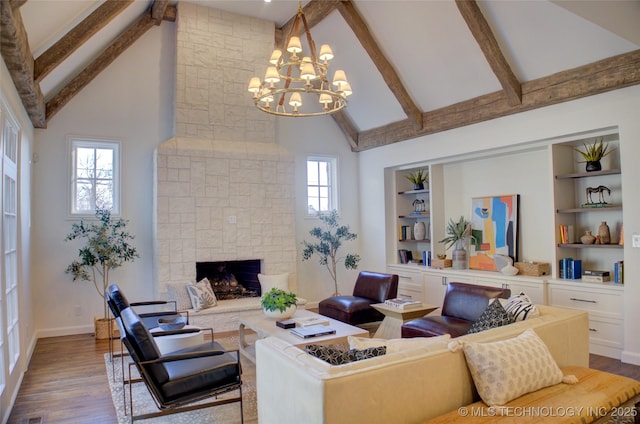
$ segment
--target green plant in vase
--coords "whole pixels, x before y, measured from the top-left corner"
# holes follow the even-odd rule
[[[577,152],[583,157],[584,161],[580,161],[580,163],[586,163],[586,172],[601,171],[601,159],[612,152],[614,149],[609,150],[609,145],[604,143],[602,136],[600,139],[596,138],[592,145],[584,144],[584,150],[574,149]]]
[[[420,190],[424,189],[424,185],[428,180],[428,172],[423,169],[419,169],[418,171],[412,172],[405,176],[406,179],[410,181],[413,185],[415,190]]]
[[[439,242],[444,244],[446,249],[453,247],[452,256],[452,265],[454,269],[465,269],[469,266],[467,264],[468,254],[466,245],[468,240],[471,240],[475,241],[475,237],[471,233],[471,223],[466,220],[464,216],[460,216],[459,220],[455,221],[451,218],[448,223],[445,230],[447,236]]]
[[[261,300],[261,304],[266,315],[279,318],[287,318],[291,316],[295,313],[296,307],[297,297],[295,293],[276,288],[274,287],[268,292],[262,295]]]

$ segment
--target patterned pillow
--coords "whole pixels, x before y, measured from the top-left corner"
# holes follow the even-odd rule
[[[195,311],[198,311],[212,307],[217,305],[217,300],[215,295],[208,280],[206,278],[192,285],[188,285],[187,288],[191,301],[192,306]]]
[[[463,341],[463,350],[478,393],[484,402],[490,406],[500,406],[522,395],[562,382],[563,375],[544,342],[532,329],[528,329],[515,338],[488,343],[483,343]]]
[[[505,311],[512,317],[513,321],[519,321],[534,317],[539,316],[539,311],[529,298],[524,292],[521,292],[517,295],[512,296],[505,302],[504,307]]]
[[[167,294],[168,300],[176,302],[176,308],[180,310],[192,309],[191,299],[187,290],[187,286],[191,284],[190,282],[185,282],[183,283],[168,283],[166,286],[167,290]]]
[[[369,348],[361,350],[353,349],[347,351],[343,351],[333,346],[315,345],[307,345],[304,350],[309,354],[325,361],[332,365],[340,365],[360,360],[367,359],[386,354],[386,347],[382,346]]]
[[[509,324],[513,322],[512,318],[506,311],[498,299],[494,299],[487,307],[478,320],[474,322],[468,331],[467,334],[475,333]]]

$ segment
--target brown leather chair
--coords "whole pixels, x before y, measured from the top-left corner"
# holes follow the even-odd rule
[[[401,327],[402,338],[421,337],[429,337],[450,334],[452,338],[466,334],[473,323],[478,320],[488,305],[490,300],[496,298],[509,298],[511,293],[510,289],[454,282],[448,284],[443,303],[441,316],[427,316],[407,321]]]
[[[353,325],[368,323],[382,320],[384,315],[370,306],[371,304],[382,303],[387,299],[396,297],[398,286],[398,275],[394,274],[387,274],[364,271],[359,273],[352,296],[334,296],[330,298],[322,300],[319,304],[319,314]]]

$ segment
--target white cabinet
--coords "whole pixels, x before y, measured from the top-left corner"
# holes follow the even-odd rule
[[[447,280],[446,276],[437,272],[423,271],[423,280],[425,303],[432,305],[442,306],[447,287]],[[439,309],[436,313],[440,313]]]
[[[398,283],[398,297],[401,298],[422,301],[420,302],[425,302],[425,298],[423,289],[421,271],[417,266],[408,266],[396,265],[394,266],[388,266],[387,272],[393,274],[397,274],[399,278]]]
[[[620,286],[583,282],[570,282],[563,280],[549,280],[548,285],[548,301],[549,305],[583,310],[589,313],[590,353],[612,357],[619,358],[623,347],[623,297],[624,289]]]

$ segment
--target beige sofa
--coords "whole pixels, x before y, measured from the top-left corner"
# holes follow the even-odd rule
[[[399,424],[419,423],[476,401],[478,397],[462,351],[450,352],[445,343],[431,351],[419,350],[404,351],[338,366],[332,366],[279,339],[271,337],[256,342],[258,410],[259,422],[263,424],[364,423]],[[589,355],[588,315],[584,312],[540,305],[540,316],[506,326],[461,337],[472,341],[492,341],[515,337],[528,328],[533,328],[546,344],[560,368],[571,365],[588,367]]]

